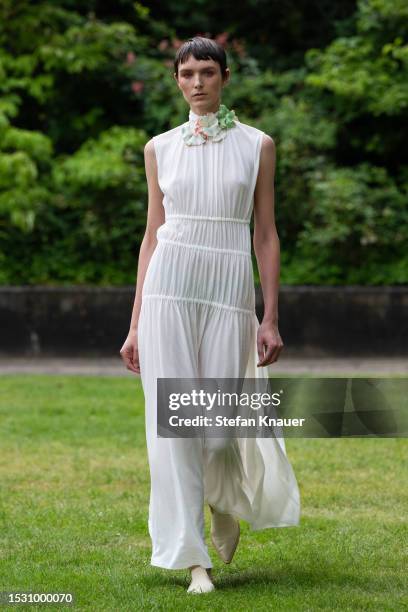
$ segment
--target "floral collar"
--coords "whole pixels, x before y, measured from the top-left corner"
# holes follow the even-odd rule
[[[221,104],[217,113],[208,113],[204,115],[198,115],[190,109],[189,116],[189,122],[182,126],[182,135],[183,139],[187,145],[199,145],[211,140],[216,142],[224,139],[228,129],[234,126],[238,118],[233,110],[229,110],[225,105]]]

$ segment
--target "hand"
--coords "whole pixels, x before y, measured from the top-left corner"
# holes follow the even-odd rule
[[[266,322],[262,322],[257,333],[257,346],[259,361],[256,367],[266,366],[278,360],[281,351],[284,346],[276,324]]]
[[[120,354],[127,368],[133,372],[140,374],[140,368],[138,347],[137,330],[133,330],[135,331],[130,331],[120,351]]]

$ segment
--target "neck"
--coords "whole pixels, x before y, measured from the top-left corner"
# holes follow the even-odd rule
[[[219,109],[220,105],[220,102],[218,102],[209,107],[204,108],[202,107],[198,107],[198,105],[193,105],[193,103],[190,107],[190,112],[197,116],[204,116],[211,113],[217,113]]]

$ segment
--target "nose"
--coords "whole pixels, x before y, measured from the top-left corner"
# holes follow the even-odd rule
[[[202,87],[200,77],[198,74],[195,78],[194,83],[194,87],[196,88],[200,88]]]

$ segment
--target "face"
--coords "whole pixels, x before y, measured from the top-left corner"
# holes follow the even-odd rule
[[[220,64],[212,59],[206,60],[197,60],[191,55],[186,61],[178,66],[178,79],[175,72],[174,77],[177,83],[192,111],[199,115],[211,112],[216,112],[220,104],[222,88],[226,85],[229,80],[229,68],[224,79],[222,77]]]

